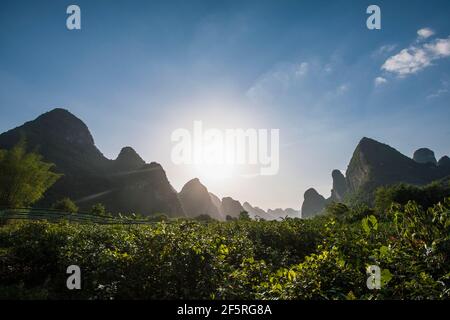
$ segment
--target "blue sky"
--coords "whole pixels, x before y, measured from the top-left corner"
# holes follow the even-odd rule
[[[437,158],[450,153],[449,103],[450,77],[450,1],[444,1],[184,1],[20,1],[2,1],[0,8],[0,132],[6,131],[55,107],[67,108],[87,123],[99,148],[110,158],[115,158],[123,146],[131,145],[148,161],[156,161],[162,164],[175,188],[179,190],[185,182],[198,175],[211,191],[220,196],[230,196],[265,208],[286,207],[300,208],[304,191],[311,186],[328,197],[331,186],[331,172],[334,168],[345,170],[354,148],[364,135],[389,144],[409,156],[418,148],[426,146],[434,150]],[[172,130],[182,127],[191,128],[193,120],[202,120],[208,127],[227,128],[280,128],[280,170],[278,175],[247,178],[238,176],[219,181],[185,167],[173,165],[170,158]],[[66,7],[71,4],[80,5],[82,15],[82,31],[66,30]],[[366,29],[366,9],[372,3],[381,7],[382,30]]]

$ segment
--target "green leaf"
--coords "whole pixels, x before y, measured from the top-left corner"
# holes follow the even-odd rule
[[[391,273],[388,269],[382,269],[381,274],[381,286],[383,287],[388,284],[393,277]]]
[[[378,230],[378,223],[377,218],[373,215],[371,215],[368,217],[371,224],[372,229],[374,230]]]
[[[361,223],[362,225],[362,227],[364,231],[367,235],[370,234],[370,227],[368,223],[368,219],[367,218],[363,218]]]

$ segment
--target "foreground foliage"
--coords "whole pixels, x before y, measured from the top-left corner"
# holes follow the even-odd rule
[[[349,208],[341,204],[329,209],[329,214],[311,220],[289,219],[282,221],[253,221],[209,222],[191,221],[159,222],[152,225],[104,225],[71,223],[27,222],[10,223],[0,228],[0,298],[43,299],[288,299],[450,299],[450,198],[426,209],[410,201],[404,205],[394,204],[380,218],[373,210],[365,208]],[[66,287],[66,267],[74,264],[80,266],[82,271],[82,290],[69,291]],[[381,269],[381,290],[369,290],[366,285],[368,265],[378,265]]]
[[[28,206],[41,199],[46,190],[52,186],[62,175],[52,172],[54,165],[43,161],[42,156],[34,152],[27,153],[26,148],[26,142],[23,140],[10,150],[6,150],[0,149],[0,207],[19,208]]]

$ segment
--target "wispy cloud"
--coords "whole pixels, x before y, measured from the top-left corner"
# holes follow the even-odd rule
[[[335,106],[338,105],[342,108],[350,108],[350,104],[346,103],[350,97],[349,93],[353,91],[354,85],[348,68],[342,67],[338,58],[331,61],[321,61],[318,59],[310,59],[297,62],[281,62],[276,64],[268,71],[259,76],[255,80],[246,93],[249,102],[256,105],[271,108],[274,106],[282,106],[291,110],[303,110],[303,116],[322,113],[329,113],[329,107],[331,104]]]
[[[438,98],[443,95],[449,93],[450,86],[450,82],[446,81],[442,81],[442,84],[440,88],[426,97],[429,99],[433,99]]]
[[[395,44],[387,44],[378,48],[378,49],[373,52],[372,57],[376,58],[381,56],[385,56],[389,54],[394,51],[397,47],[397,45]]]
[[[419,40],[426,39],[434,35],[435,34],[433,30],[429,28],[422,28],[417,31],[418,37]]]
[[[383,84],[387,83],[387,79],[384,78],[380,76],[378,78],[377,76],[374,80],[374,83],[376,87],[377,87]]]
[[[420,45],[411,45],[410,47],[403,49],[398,53],[388,58],[381,67],[382,70],[401,76],[405,76],[416,73],[432,65],[434,61],[450,56],[450,37],[443,39],[436,39]],[[422,29],[418,31],[420,37],[419,31],[424,37],[429,37],[433,34],[428,31],[422,31],[426,29]]]
[[[282,91],[287,90],[290,86],[303,79],[308,74],[310,67],[309,62],[301,62],[297,63],[287,63],[276,66],[274,69],[262,75],[254,84],[254,85],[247,90],[247,96],[252,99],[267,99],[270,94],[274,91]]]

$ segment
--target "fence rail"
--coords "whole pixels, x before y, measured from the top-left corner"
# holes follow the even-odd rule
[[[49,209],[13,208],[15,209],[5,208],[0,209],[0,219],[13,220],[46,220],[54,222],[65,220],[72,222],[85,223],[108,224],[128,224],[132,225],[137,224],[153,224],[158,222],[145,220],[116,217],[107,217],[84,213],[70,213]]]

